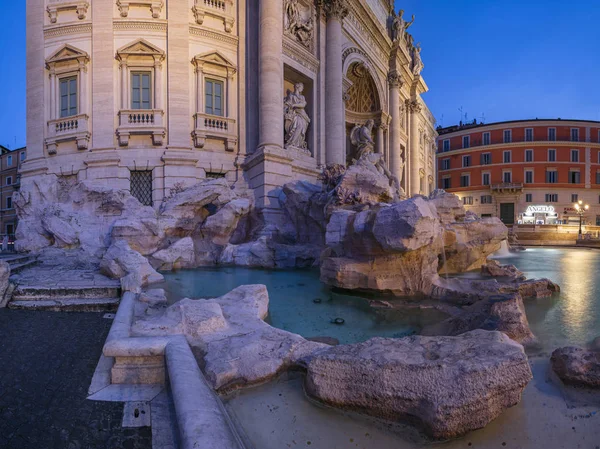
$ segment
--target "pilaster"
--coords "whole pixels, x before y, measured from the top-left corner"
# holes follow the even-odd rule
[[[191,149],[191,130],[190,103],[191,99],[189,94],[190,76],[189,32],[189,6],[187,1],[168,1],[167,6],[167,15],[169,22],[167,34],[168,82],[168,148]]]
[[[115,119],[116,112],[114,106],[114,61],[115,55],[113,29],[113,0],[93,0],[92,5],[92,15],[94,23],[92,29],[92,95],[93,101],[91,106],[92,136],[92,150],[111,149],[115,147]]]

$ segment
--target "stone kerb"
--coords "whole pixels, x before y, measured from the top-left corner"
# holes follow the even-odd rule
[[[127,291],[123,296],[103,350],[103,356],[113,359],[110,380],[113,384],[164,384],[167,370],[176,412],[180,437],[181,449],[203,448],[212,449],[243,449],[244,446],[220,400],[208,385],[201,372],[184,335],[174,335],[166,337],[131,337],[131,331],[135,310],[136,294]]]

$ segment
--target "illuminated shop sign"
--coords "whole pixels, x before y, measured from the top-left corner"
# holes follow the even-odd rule
[[[528,206],[525,215],[531,216],[535,214],[540,214],[555,215],[555,210],[554,206],[550,205],[530,205],[532,206]]]

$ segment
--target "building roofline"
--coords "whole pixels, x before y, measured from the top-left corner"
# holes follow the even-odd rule
[[[579,119],[546,118],[535,118],[533,119],[526,119],[502,121],[490,123],[471,123],[454,125],[442,128],[438,126],[437,131],[440,136],[466,130],[475,129],[500,125],[509,124],[535,122],[567,122],[590,123],[600,124],[600,121]]]

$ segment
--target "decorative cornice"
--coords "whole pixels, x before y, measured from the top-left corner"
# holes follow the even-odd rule
[[[92,30],[92,23],[85,23],[87,24],[82,24],[62,25],[50,27],[44,30],[44,38],[47,39],[55,37],[59,37],[71,34],[91,34]]]
[[[215,30],[210,30],[196,26],[190,26],[189,31],[190,35],[195,36],[202,37],[222,42],[237,48],[238,42],[238,37],[233,35],[214,31]]]
[[[349,9],[347,0],[321,0],[323,7],[325,13],[328,19],[336,19],[342,21],[347,17],[349,13]]]
[[[300,64],[315,74],[318,73],[320,62],[313,54],[299,44],[288,37],[286,35],[283,40],[283,54]]]
[[[167,22],[155,20],[156,21],[142,21],[120,20],[113,20],[113,31],[126,31],[135,30],[157,32],[161,32],[166,33],[167,29]]]

